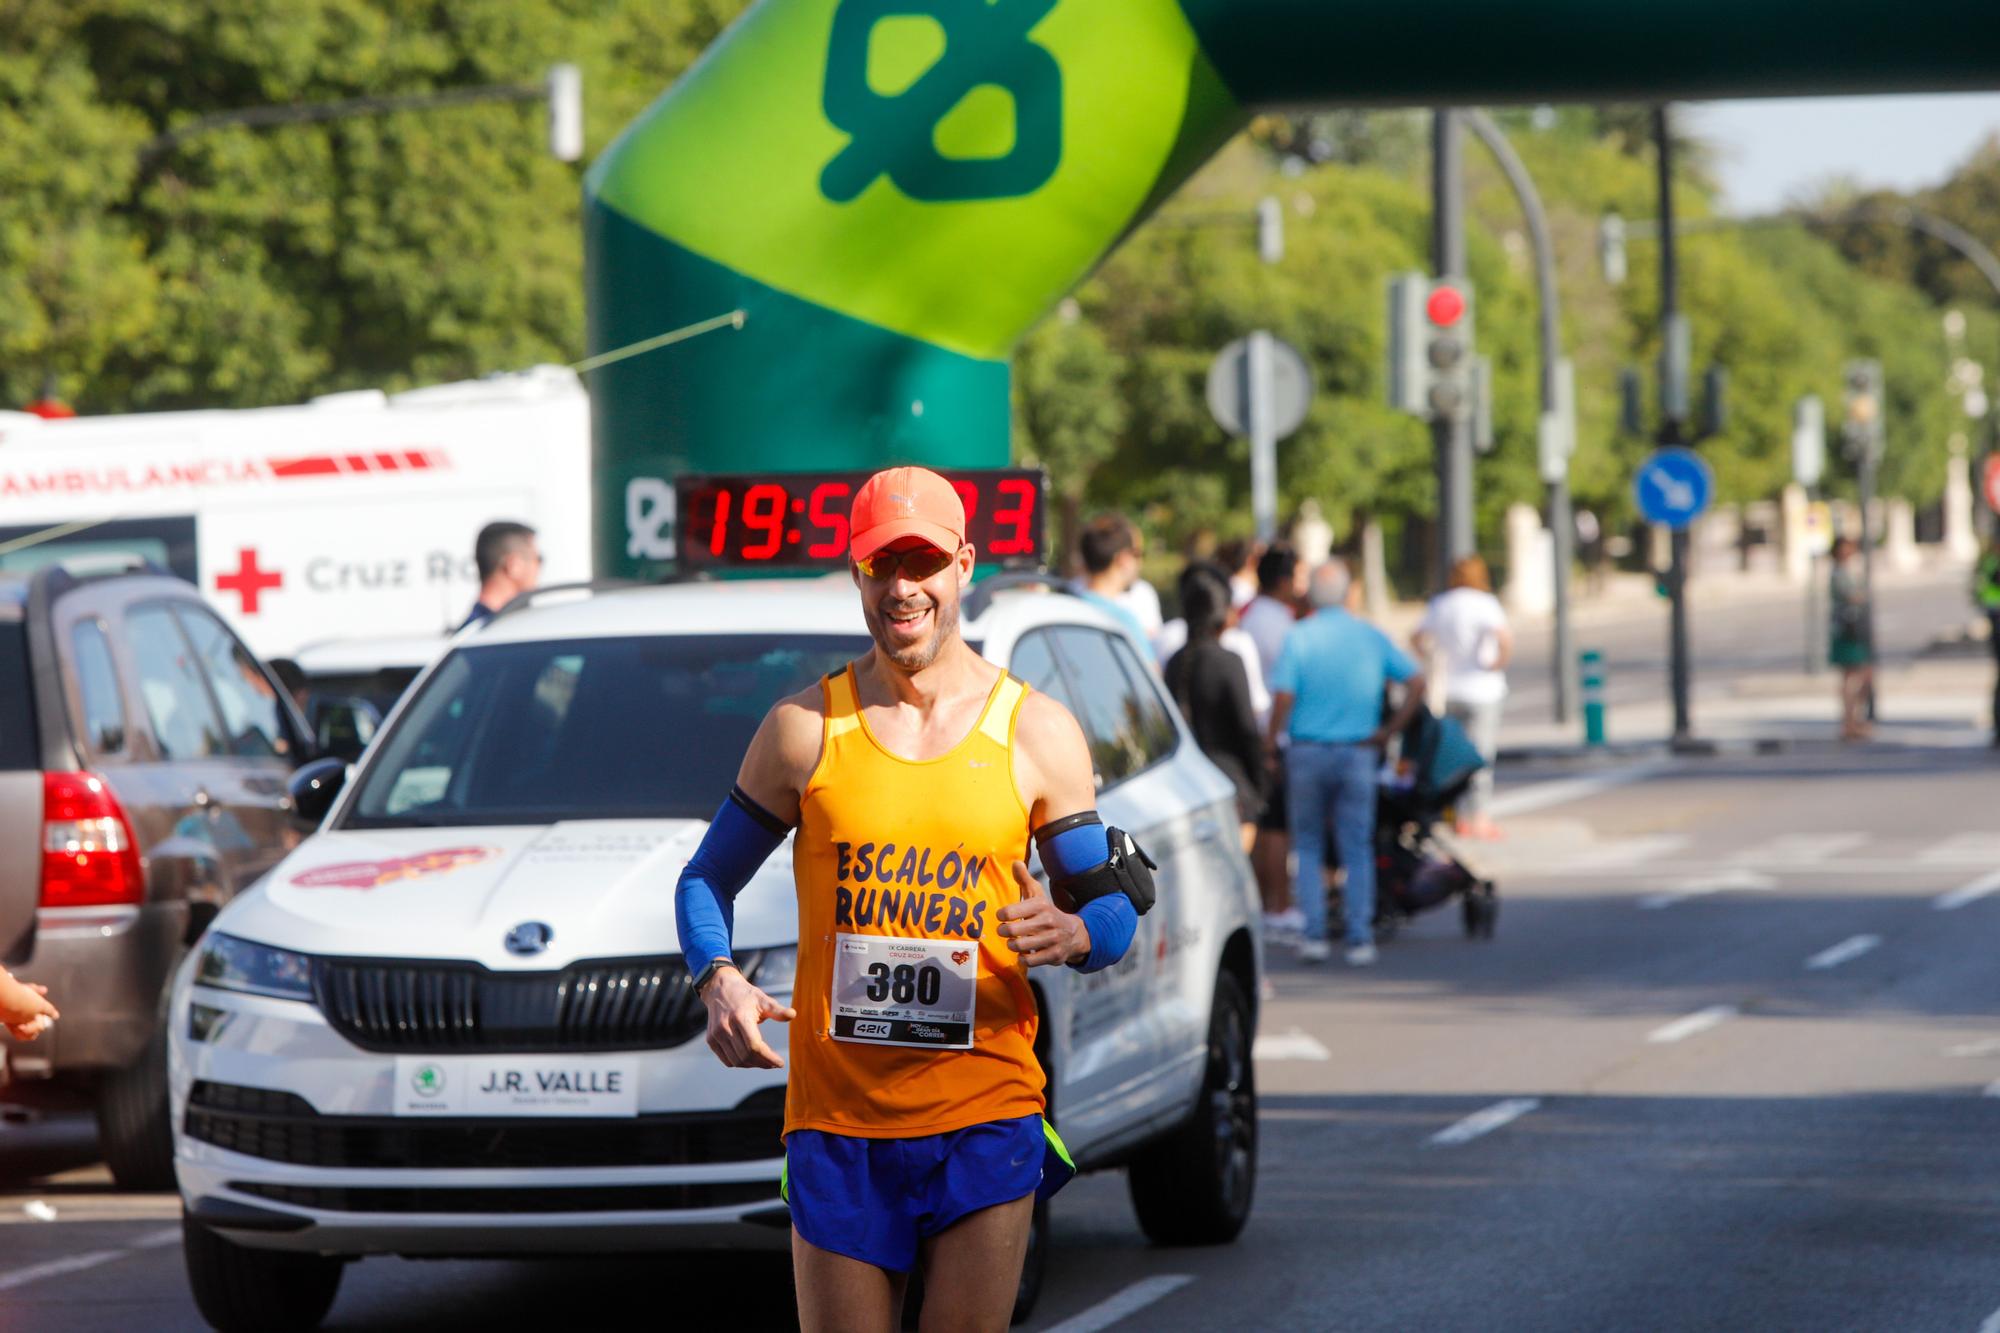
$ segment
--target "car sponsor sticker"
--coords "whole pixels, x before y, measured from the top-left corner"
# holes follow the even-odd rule
[[[498,854],[497,849],[464,845],[380,860],[335,863],[303,871],[291,879],[292,886],[302,888],[335,888],[367,890],[402,881],[448,872],[482,862]]]
[[[636,1056],[548,1056],[403,1056],[396,1059],[393,1109],[396,1115],[528,1117],[631,1117],[637,1115],[638,1060]]]

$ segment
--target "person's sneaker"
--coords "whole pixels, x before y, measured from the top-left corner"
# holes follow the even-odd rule
[[[1351,967],[1363,967],[1375,965],[1377,959],[1377,951],[1373,943],[1351,946],[1346,950],[1345,961]]]
[[[1292,934],[1302,934],[1306,926],[1306,920],[1302,910],[1295,906],[1282,911],[1267,919],[1271,920],[1279,931]]]
[[[1308,940],[1301,941],[1298,950],[1298,956],[1301,963],[1308,964],[1317,964],[1326,962],[1332,957],[1331,945],[1325,940]]]

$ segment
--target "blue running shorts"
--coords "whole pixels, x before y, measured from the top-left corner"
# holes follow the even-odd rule
[[[1028,1196],[1049,1197],[1075,1173],[1067,1153],[1042,1116],[1036,1115],[980,1124],[946,1133],[908,1138],[870,1139],[802,1129],[787,1135],[784,1192],[797,1233],[813,1246],[894,1272],[908,1272],[915,1266],[920,1240],[937,1235],[971,1213]]]

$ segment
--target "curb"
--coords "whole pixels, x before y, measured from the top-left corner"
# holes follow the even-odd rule
[[[1642,758],[1684,757],[1734,757],[1779,754],[1793,749],[1794,740],[1778,737],[1746,737],[1720,740],[1695,738],[1680,742],[1666,741],[1627,742],[1597,746],[1578,745],[1526,746],[1499,749],[1496,756],[1496,767],[1555,762],[1594,762],[1609,765]]]

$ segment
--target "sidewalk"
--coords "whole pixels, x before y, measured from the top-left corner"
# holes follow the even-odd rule
[[[1994,667],[1988,656],[1927,656],[1880,670],[1877,677],[1878,722],[1874,739],[1879,743],[1932,747],[1988,746]],[[1814,743],[1837,744],[1839,727],[1838,674],[1830,671],[1821,674],[1769,673],[1740,680],[1714,692],[1697,693],[1691,708],[1696,739],[1726,748],[1775,748]],[[1621,702],[1607,715],[1607,749],[1619,753],[1664,748],[1672,736],[1672,706],[1664,691],[1657,699]],[[1510,718],[1500,729],[1501,763],[1584,753],[1581,721],[1567,725]]]

